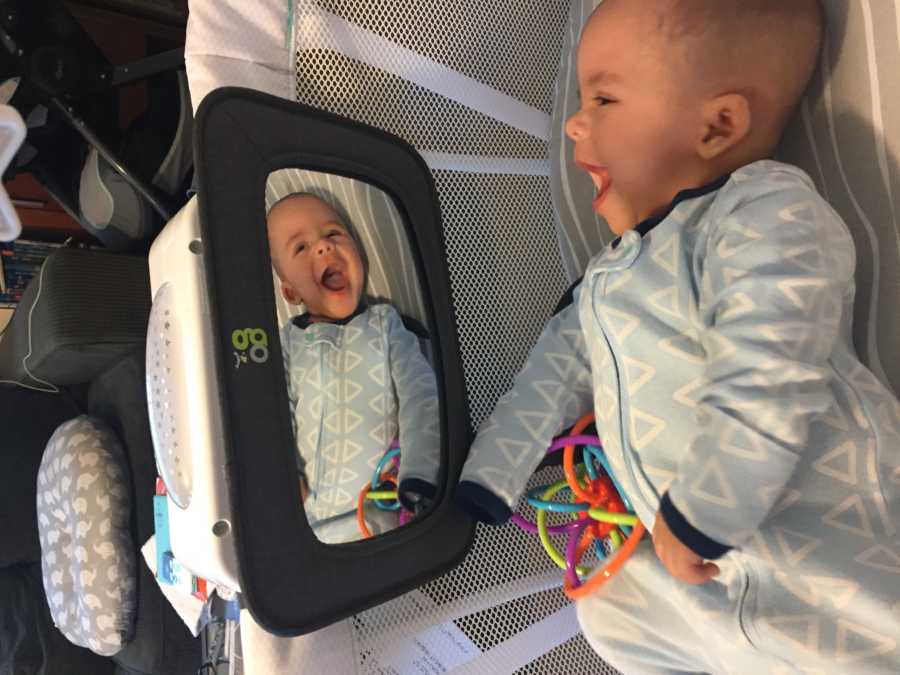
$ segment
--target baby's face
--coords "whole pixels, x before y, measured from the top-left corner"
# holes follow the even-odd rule
[[[693,99],[675,79],[679,69],[670,65],[672,57],[653,35],[654,26],[641,11],[637,2],[608,0],[597,10],[584,29],[577,53],[577,71],[581,102],[580,110],[567,121],[566,133],[575,143],[574,156],[579,166],[590,173],[597,189],[593,205],[596,212],[604,217],[613,231],[618,235],[664,209],[682,188],[690,172],[689,164],[695,161],[694,144],[700,126],[699,101]]]
[[[269,242],[272,259],[280,273],[283,294],[286,300],[294,304],[304,303],[312,319],[340,320],[348,317],[357,309],[365,286],[364,268],[357,245],[335,211],[323,201],[308,194],[287,199],[271,210],[268,219]]]

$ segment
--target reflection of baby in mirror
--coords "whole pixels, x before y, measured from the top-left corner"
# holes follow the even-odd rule
[[[283,296],[288,303],[305,306],[306,312],[290,320],[282,329],[281,337],[301,478],[301,489],[309,521],[320,540],[336,543],[360,538],[355,519],[357,493],[371,478],[376,464],[398,438],[402,457],[398,476],[400,500],[409,511],[435,498],[440,454],[437,393],[434,372],[421,351],[417,336],[406,328],[398,312],[387,303],[367,304],[364,294],[367,280],[364,259],[353,233],[329,204],[311,193],[301,192],[285,196],[269,210],[267,222],[271,256]]]

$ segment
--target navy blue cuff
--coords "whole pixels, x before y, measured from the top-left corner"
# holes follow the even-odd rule
[[[432,504],[437,494],[437,489],[435,485],[422,479],[416,478],[407,478],[400,482],[398,490],[398,498],[404,508],[415,513],[419,509],[426,508]]]
[[[454,497],[455,502],[459,508],[469,514],[478,521],[494,525],[502,525],[511,517],[512,512],[503,500],[482,485],[471,481],[461,481],[457,486]]]
[[[666,493],[662,498],[660,505],[660,513],[671,531],[682,543],[698,555],[707,560],[714,560],[719,558],[729,551],[732,547],[724,545],[710,538],[692,526],[676,508]]]
[[[583,277],[581,277],[570,286],[559,300],[553,312],[553,316],[558,314],[574,302],[574,292],[583,279]]]

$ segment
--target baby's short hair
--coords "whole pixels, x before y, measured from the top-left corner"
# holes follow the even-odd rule
[[[651,0],[645,5],[643,0],[640,7],[657,8],[658,32],[668,44],[680,46],[687,66],[697,73],[701,84],[716,86],[721,83],[735,82],[738,72],[755,69],[754,77],[768,87],[766,104],[768,114],[763,118],[779,137],[799,102],[814,72],[823,39],[825,18],[821,0]]]
[[[308,197],[316,199],[326,204],[335,211],[341,223],[357,247],[363,266],[363,271],[366,279],[368,279],[369,264],[366,250],[346,211],[340,203],[324,190],[320,193],[316,191],[301,190],[284,195],[278,198],[268,206],[266,211],[267,227],[269,216],[276,207],[283,203],[293,199]],[[281,271],[273,257],[272,263],[277,276],[282,279]]]
[[[767,21],[778,18],[790,24],[799,19],[811,22],[821,30],[824,20],[824,13],[821,0],[654,0],[661,6],[658,15],[661,27],[682,34],[707,28],[722,29],[725,23],[734,25],[741,20],[750,20],[763,19]]]
[[[282,196],[278,198],[267,207],[266,214],[267,219],[275,208],[285,202],[295,199],[309,197],[319,200],[327,204],[336,211],[343,222],[345,217],[340,213],[330,199],[310,191],[296,191]]]

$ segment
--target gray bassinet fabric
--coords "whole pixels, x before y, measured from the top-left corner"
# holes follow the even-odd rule
[[[828,35],[819,69],[797,117],[780,146],[779,158],[797,164],[807,171],[825,197],[847,223],[855,241],[857,258],[854,342],[863,362],[896,392],[900,392],[900,315],[897,311],[897,300],[900,295],[900,142],[900,32],[900,3],[889,0],[862,0],[858,2],[824,0],[828,21]]]

